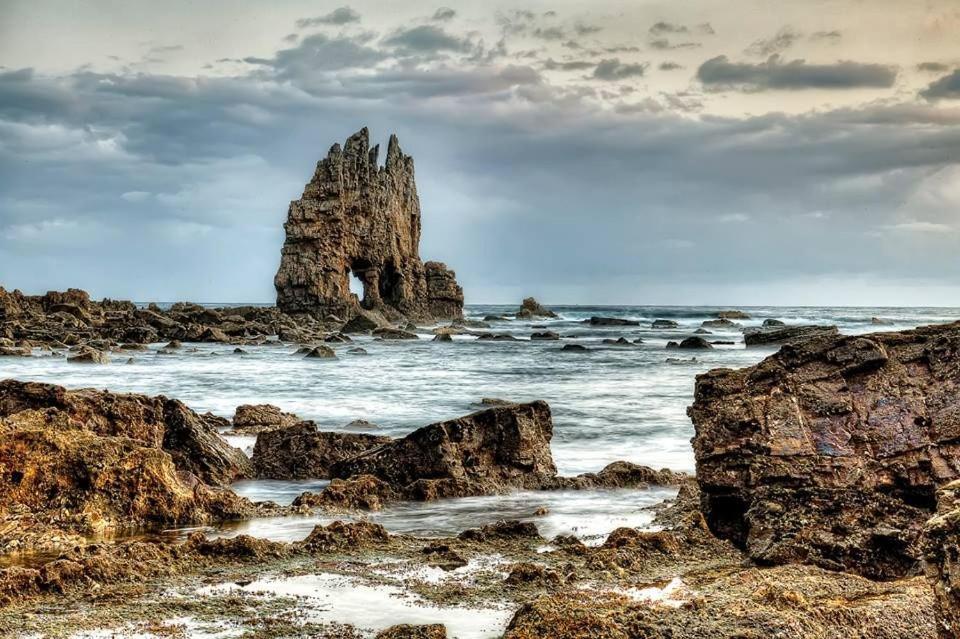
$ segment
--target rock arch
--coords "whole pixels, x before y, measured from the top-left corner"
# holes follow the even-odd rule
[[[364,128],[346,140],[345,145],[333,144],[326,158],[319,162],[300,199],[291,202],[285,227],[286,235],[279,269],[275,278],[278,308],[289,313],[333,314],[347,320],[363,308],[401,315],[411,319],[452,319],[462,317],[463,293],[455,278],[455,273],[439,262],[422,262],[419,255],[421,224],[420,205],[414,178],[413,158],[402,153],[396,136],[391,134],[384,166],[378,164],[379,146],[369,147],[369,129]],[[349,290],[351,272],[363,283],[364,293],[360,299]]]

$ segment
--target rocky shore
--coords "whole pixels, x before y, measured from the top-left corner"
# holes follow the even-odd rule
[[[0,631],[70,633],[97,628],[189,636],[195,628],[167,629],[172,619],[187,617],[199,625],[248,624],[256,636],[370,636],[362,619],[304,621],[310,603],[282,596],[284,584],[324,575],[375,596],[406,592],[451,626],[374,628],[388,637],[445,636],[466,606],[495,621],[503,637],[884,637],[957,637],[958,495],[960,449],[955,386],[960,376],[960,324],[855,337],[823,334],[789,344],[753,367],[701,374],[689,413],[695,427],[696,477],[614,461],[602,471],[567,478],[558,474],[551,453],[553,416],[546,402],[489,401],[483,410],[392,438],[355,430],[329,432],[271,405],[240,405],[232,421],[196,413],[177,400],[9,380],[0,382],[0,596]],[[393,535],[364,515],[406,502],[495,494],[518,490],[635,490],[658,485],[679,485],[679,496],[656,512],[657,533],[620,527],[595,547],[570,537],[543,539],[536,525],[539,510],[522,522],[500,522],[446,538]],[[164,527],[317,514],[344,521],[319,526],[300,542],[283,543],[250,537],[210,538],[196,532],[185,540],[151,534]],[[251,477],[331,480],[326,489],[302,494],[291,506],[251,502],[229,489],[234,480]],[[225,443],[219,433],[234,431],[257,434],[252,460]],[[174,603],[158,604],[169,591],[183,593]]]

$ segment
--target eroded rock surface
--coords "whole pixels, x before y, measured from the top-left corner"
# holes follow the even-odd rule
[[[252,461],[256,477],[263,479],[278,479],[283,480],[316,478],[321,479],[330,477],[330,468],[336,463],[356,456],[368,450],[392,441],[390,437],[357,433],[327,432],[319,431],[312,421],[303,421],[291,426],[262,432],[258,436],[253,450]]]
[[[838,335],[838,330],[836,326],[814,326],[808,325],[798,326],[772,325],[765,322],[763,327],[752,327],[744,330],[744,339],[746,346],[753,346],[794,343],[816,337]]]
[[[347,319],[356,315],[360,308],[381,310],[389,317],[399,314],[414,319],[458,318],[462,316],[463,294],[452,272],[438,262],[422,263],[419,254],[421,223],[420,203],[415,184],[413,158],[402,153],[396,136],[390,136],[384,167],[378,164],[378,146],[369,148],[369,131],[365,128],[347,139],[343,147],[336,143],[319,163],[301,198],[291,202],[285,227],[286,235],[280,266],[275,278],[278,308],[288,313],[309,313],[320,316],[331,314]],[[349,287],[351,273],[363,283],[363,298],[359,300]]]
[[[511,488],[539,488],[557,474],[550,450],[553,427],[550,409],[546,402],[536,401],[531,403],[498,406],[455,419],[426,426],[404,437],[337,464],[331,468],[331,476],[343,479],[370,474],[413,499],[498,493]]]
[[[950,639],[960,636],[960,481],[954,481],[941,489],[938,498],[938,514],[927,523],[924,532],[923,546],[926,574],[931,582],[936,600],[937,618],[937,626],[940,639]]]
[[[899,332],[853,337],[818,337],[788,346],[754,366],[740,370],[718,369],[697,377],[694,405],[688,410],[697,431],[693,442],[702,497],[702,509],[713,532],[744,547],[753,560],[768,564],[808,562],[832,569],[850,570],[873,578],[890,578],[916,571],[918,555],[915,544],[926,520],[934,513],[936,487],[960,476],[960,323]]]

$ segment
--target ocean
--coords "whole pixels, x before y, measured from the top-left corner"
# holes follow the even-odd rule
[[[352,344],[332,345],[339,354],[337,360],[308,360],[294,354],[295,345],[243,346],[244,354],[234,354],[234,345],[190,344],[172,354],[158,354],[159,343],[149,351],[115,355],[108,366],[79,366],[52,357],[0,358],[0,377],[180,398],[194,410],[231,417],[237,404],[270,403],[317,423],[321,429],[338,430],[357,418],[378,424],[377,433],[400,437],[423,425],[476,411],[485,396],[515,401],[547,400],[554,418],[553,456],[562,475],[597,471],[616,459],[692,473],[694,462],[690,441],[694,430],[685,412],[692,400],[696,375],[714,368],[749,366],[775,351],[776,347],[744,348],[741,327],[757,326],[770,317],[791,324],[832,324],[848,335],[960,320],[960,309],[944,308],[742,307],[752,318],[731,329],[710,329],[708,340],[735,342],[706,351],[666,350],[666,341],[684,339],[723,308],[712,307],[594,306],[552,306],[560,318],[494,322],[488,331],[513,335],[518,341],[478,341],[474,336],[455,336],[452,343],[432,342],[432,327],[420,327],[418,341],[379,341],[360,336]],[[593,491],[586,493],[528,493],[395,506],[372,516],[392,530],[426,535],[447,534],[504,517],[529,518],[537,507],[546,506],[551,514],[536,521],[548,534],[574,533],[591,542],[620,525],[643,526],[651,520],[650,507],[673,495],[669,489],[644,491]],[[280,539],[301,539],[321,518],[248,521],[217,532],[223,534],[250,533]],[[236,485],[238,493],[288,504],[301,490],[322,488],[323,483],[248,481]],[[515,313],[517,306],[469,305],[465,312],[470,319]],[[640,326],[593,327],[582,321],[594,315],[639,320]],[[567,338],[560,341],[528,341],[533,331],[551,330]],[[623,337],[644,342],[630,347],[605,345],[601,340]],[[654,319],[673,319],[680,327],[656,330],[649,326]],[[254,437],[229,437],[234,444],[250,452]],[[586,345],[588,352],[561,351],[563,343]],[[356,356],[345,351],[359,345],[369,354]],[[871,318],[879,318],[889,324],[875,325]]]

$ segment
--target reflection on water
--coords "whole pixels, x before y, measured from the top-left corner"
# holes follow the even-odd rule
[[[260,579],[244,586],[225,584],[201,589],[198,593],[202,595],[241,592],[271,596],[297,597],[298,601],[298,618],[306,622],[351,624],[364,631],[372,633],[397,624],[444,624],[449,637],[461,639],[481,639],[500,636],[514,611],[503,607],[479,608],[444,606],[435,605],[415,594],[396,586],[388,585],[369,586],[353,578],[333,574],[322,573],[313,575]]]

